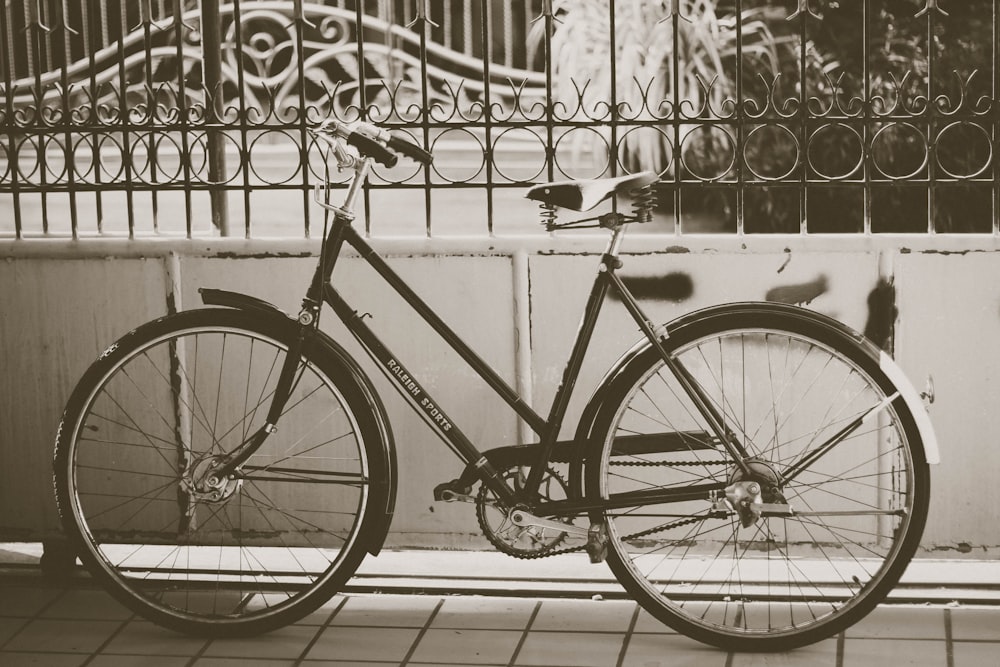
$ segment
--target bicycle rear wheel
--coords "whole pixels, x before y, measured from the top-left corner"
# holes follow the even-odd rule
[[[228,309],[207,309],[179,313],[144,325],[118,341],[85,374],[68,403],[57,439],[54,467],[57,500],[64,526],[85,565],[119,600],[149,619],[182,632],[217,635],[253,635],[293,622],[319,607],[353,574],[365,554],[367,532],[373,529],[372,475],[381,473],[370,449],[378,441],[371,407],[334,357],[320,348],[304,357],[277,429],[230,479],[212,479],[213,466],[263,425],[282,364],[297,330],[291,320]]]
[[[745,306],[711,311],[669,331],[667,353],[682,364],[750,457],[746,471],[738,467],[657,354],[651,348],[635,360],[617,382],[618,397],[598,416],[600,438],[586,468],[588,492],[603,499],[630,492],[717,488],[715,496],[703,490],[687,500],[604,511],[594,518],[608,523],[609,564],[621,583],[647,611],[670,626],[701,641],[733,650],[782,650],[808,644],[837,633],[866,615],[896,584],[918,545],[929,502],[929,474],[921,439],[911,414],[878,364],[877,352],[836,328],[792,311]],[[725,495],[724,487],[758,482],[757,515]]]

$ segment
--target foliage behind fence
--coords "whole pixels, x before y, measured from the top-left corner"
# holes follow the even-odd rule
[[[434,234],[446,202],[465,201],[485,211],[476,234],[506,234],[505,203],[527,183],[653,169],[661,174],[656,231],[775,233],[1000,232],[1000,18],[1000,0],[665,0],[658,2],[590,0],[413,0],[307,3],[302,0],[141,0],[137,2],[10,0],[0,12],[0,204],[11,211],[0,223],[1,235],[230,234],[250,236],[315,233],[310,189],[323,175],[321,155],[305,129],[333,115],[346,120],[363,118],[408,132],[438,156],[428,170],[406,165],[376,173],[369,183],[366,212],[379,197],[400,204],[363,217],[374,235],[399,231],[380,221],[403,209],[416,212],[418,233]]]

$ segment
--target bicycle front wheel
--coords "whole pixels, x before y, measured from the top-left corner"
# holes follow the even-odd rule
[[[654,617],[695,639],[732,650],[782,650],[808,644],[837,633],[866,615],[894,587],[918,545],[929,502],[929,473],[919,433],[904,401],[879,367],[877,351],[830,325],[787,309],[743,307],[713,310],[672,329],[664,347],[701,391],[731,439],[746,449],[745,464],[739,465],[652,348],[637,359],[617,382],[620,400],[603,409],[600,451],[588,459],[588,490],[605,500],[624,493],[691,492],[666,502],[606,510],[596,518],[606,522],[609,536],[609,564],[622,584]]]
[[[182,632],[217,635],[253,635],[293,622],[320,606],[351,576],[364,556],[366,522],[371,518],[373,411],[332,355],[319,349],[304,357],[277,428],[231,478],[214,478],[211,469],[264,424],[281,367],[297,329],[291,320],[227,309],[207,309],[179,313],[147,324],[122,338],[87,371],[68,403],[57,440],[54,468],[57,499],[64,526],[85,565],[119,600],[149,619]]]

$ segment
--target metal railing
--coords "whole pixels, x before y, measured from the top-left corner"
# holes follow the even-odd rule
[[[437,156],[429,169],[406,164],[374,173],[365,190],[363,222],[373,235],[505,234],[537,231],[536,216],[514,202],[527,183],[652,169],[659,173],[657,216],[651,229],[668,233],[953,233],[1000,234],[1000,0],[841,0],[662,0],[658,2],[433,0],[307,3],[302,0],[140,0],[136,2],[9,0],[0,12],[0,210],[0,236],[233,235],[250,237],[316,235],[311,189],[323,174],[322,157],[306,130],[329,117],[366,119],[406,131]]]

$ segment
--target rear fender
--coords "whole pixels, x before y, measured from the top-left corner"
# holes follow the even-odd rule
[[[370,490],[371,494],[370,517],[379,526],[377,531],[364,531],[360,538],[366,541],[365,549],[376,556],[380,551],[388,531],[394,511],[397,483],[397,468],[395,446],[386,410],[368,377],[349,354],[335,341],[324,332],[318,330],[313,342],[335,359],[343,371],[341,378],[352,384],[369,406],[379,442],[369,447],[372,463]],[[259,313],[263,316],[293,320],[290,316],[268,302],[251,296],[223,290],[203,288],[199,290],[204,304],[220,306]]]
[[[915,388],[893,359],[859,333],[834,319],[811,310],[784,304],[765,302],[749,302],[719,305],[692,312],[674,320],[667,324],[665,329],[667,337],[684,327],[701,320],[735,312],[769,313],[789,315],[810,321],[829,330],[836,335],[858,344],[875,360],[886,377],[895,385],[913,417],[922,441],[927,464],[935,464],[940,462],[938,442],[924,404]],[[602,414],[606,404],[619,401],[623,388],[616,386],[616,381],[627,373],[632,363],[639,363],[638,359],[651,350],[651,343],[646,339],[642,339],[618,359],[606,374],[585,407],[576,431],[576,442],[584,443],[601,434],[595,432],[598,415]]]

